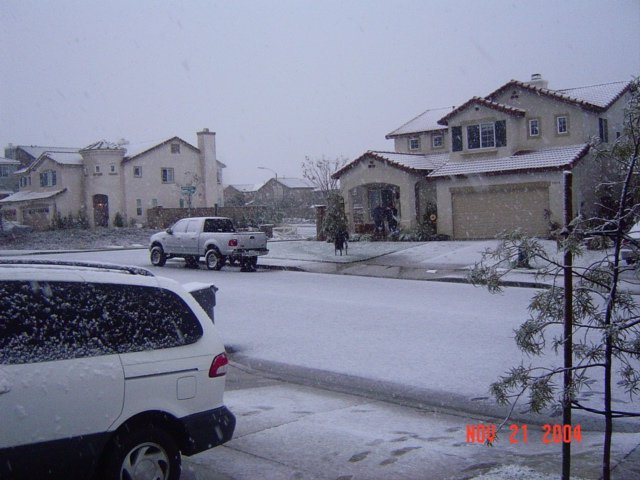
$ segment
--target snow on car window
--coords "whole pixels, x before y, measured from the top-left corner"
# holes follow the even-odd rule
[[[0,363],[28,363],[174,347],[195,342],[202,334],[202,329],[197,319],[186,304],[175,293],[165,290],[140,286],[67,282],[40,282],[6,281],[0,283]]]

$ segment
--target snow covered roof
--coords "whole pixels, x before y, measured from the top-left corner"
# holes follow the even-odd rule
[[[116,143],[103,140],[94,143],[90,145],[83,148],[82,151],[91,150],[125,150],[122,146]]]
[[[72,153],[76,153],[80,151],[80,148],[66,147],[56,147],[40,146],[33,145],[29,146],[17,146],[14,148],[19,148],[31,156],[35,160],[39,158],[43,153],[48,152]]]
[[[5,165],[19,165],[20,163],[19,161],[2,157],[0,157],[0,164]]]
[[[255,192],[256,191],[264,185],[263,183],[258,183],[260,184],[236,184],[228,185],[233,188],[234,188],[239,191],[245,193]]]
[[[55,162],[59,164],[66,165],[82,165],[83,161],[82,157],[79,153],[67,152],[46,152],[42,156],[49,158]]]
[[[315,188],[313,184],[311,184],[308,180],[299,178],[278,177],[278,182],[289,188]]]
[[[528,83],[515,80],[512,80],[485,97],[487,100],[491,100],[504,91],[515,86],[534,92],[538,94],[576,105],[589,110],[594,110],[599,112],[607,109],[631,87],[631,81],[616,82],[561,90],[553,90],[536,86]]]
[[[622,81],[590,86],[573,88],[555,91],[569,97],[598,106],[604,109],[608,108],[611,104],[627,91],[631,84],[629,81]]]
[[[466,159],[455,161],[449,161],[428,175],[430,178],[473,175],[478,174],[498,174],[512,172],[563,168],[569,166],[587,154],[589,150],[589,144],[579,144],[570,146],[547,148],[534,151],[518,152],[508,157],[470,160]]]
[[[456,107],[445,107],[443,108],[429,109],[419,115],[401,126],[397,129],[386,135],[385,138],[389,139],[397,136],[415,133],[443,130],[442,126],[438,124],[438,120],[452,111]]]
[[[21,191],[0,200],[0,203],[11,203],[29,201],[40,200],[50,198],[58,195],[66,191],[68,189],[64,188],[59,190],[49,191]]]
[[[445,116],[438,120],[438,124],[446,126],[450,118],[465,110],[472,105],[480,105],[488,108],[506,113],[513,116],[524,116],[527,112],[521,109],[482,98],[478,97],[474,97]]]
[[[448,153],[428,154],[410,154],[390,152],[372,151],[368,151],[343,167],[332,175],[333,178],[338,178],[359,163],[368,159],[374,159],[386,162],[401,169],[412,172],[423,171],[427,172],[440,167],[447,161],[449,157]]]

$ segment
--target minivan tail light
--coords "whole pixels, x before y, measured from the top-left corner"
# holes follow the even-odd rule
[[[212,378],[220,377],[226,375],[227,371],[227,366],[229,363],[228,357],[227,357],[226,353],[221,353],[214,358],[210,367],[209,372],[209,377]]]
[[[237,247],[238,243],[238,240],[236,239],[230,239],[228,243],[228,246],[235,247]]]

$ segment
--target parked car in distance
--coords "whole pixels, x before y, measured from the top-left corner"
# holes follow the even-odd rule
[[[629,231],[625,235],[620,253],[621,259],[629,265],[636,263],[640,257],[640,221],[633,225]]]
[[[228,361],[223,343],[211,319],[192,295],[176,281],[156,276],[143,268],[93,263],[0,259],[0,479],[89,479],[117,480],[140,478],[175,480],[181,476],[181,455],[189,456],[230,441],[235,428],[235,417],[222,402]],[[206,297],[207,286],[191,285],[190,290]]]
[[[151,236],[149,249],[151,263],[155,266],[164,266],[167,260],[176,257],[184,258],[188,266],[198,267],[200,257],[204,257],[207,269],[220,270],[229,259],[238,260],[243,270],[255,270],[258,256],[268,254],[267,239],[265,232],[237,232],[230,218],[221,217],[192,217],[179,220],[174,225],[162,232],[157,233]]]

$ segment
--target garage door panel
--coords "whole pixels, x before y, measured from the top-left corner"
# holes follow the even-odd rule
[[[454,238],[459,239],[469,239],[494,238],[504,231],[512,231],[519,229],[525,234],[533,236],[545,236],[548,232],[548,224],[544,213],[549,209],[549,195],[548,186],[525,187],[509,186],[500,188],[494,188],[481,191],[465,190],[452,193],[452,199]]]

